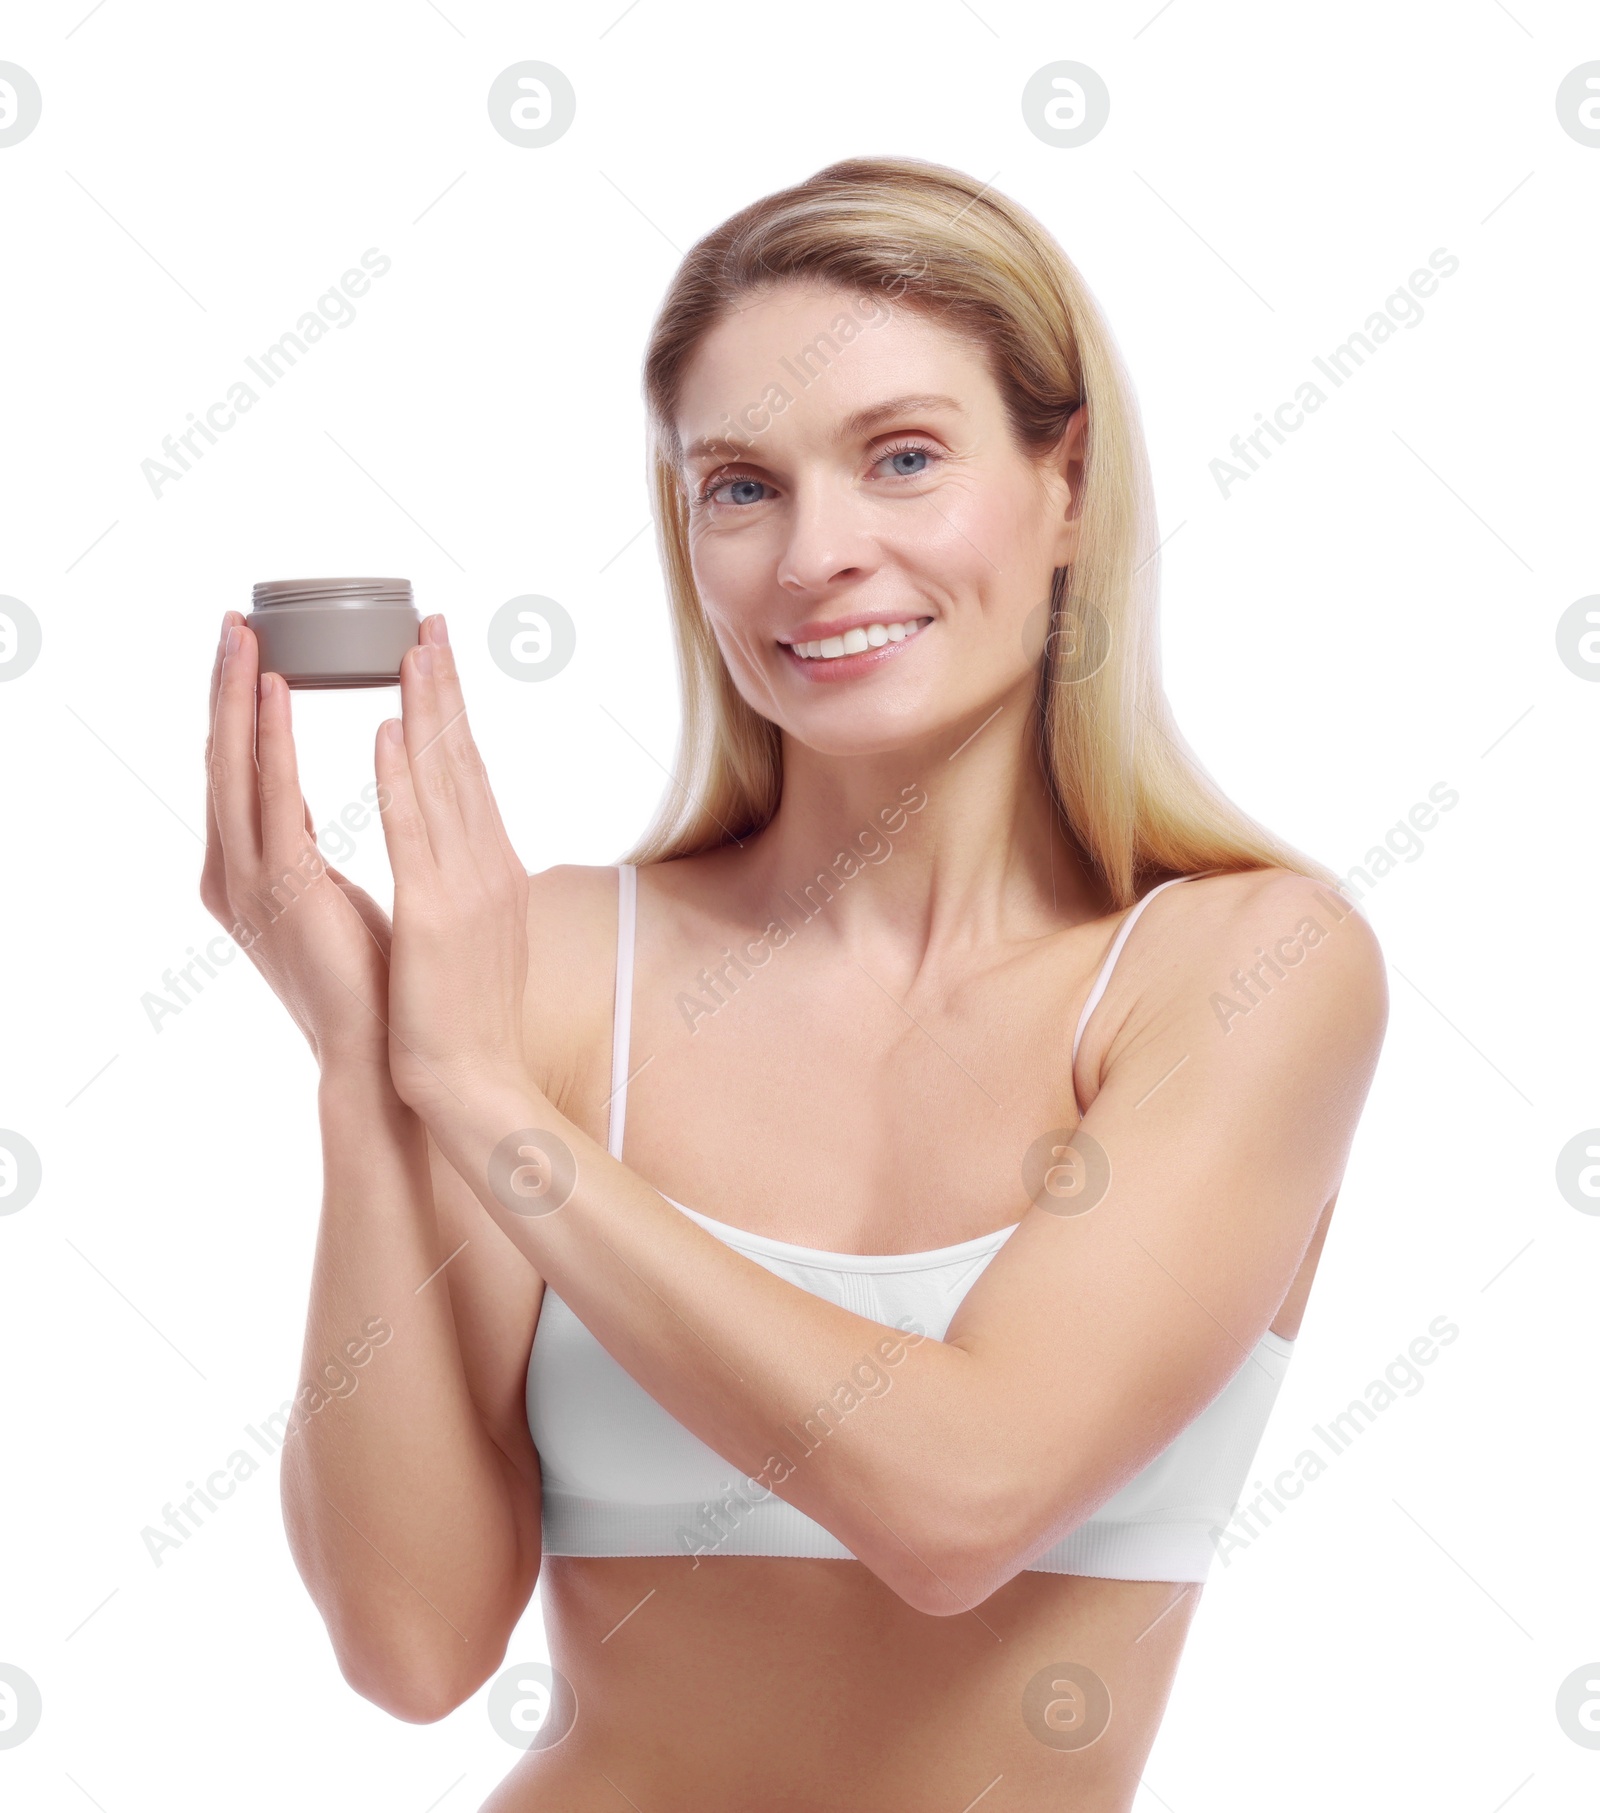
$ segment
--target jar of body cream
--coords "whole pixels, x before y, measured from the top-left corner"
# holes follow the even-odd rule
[[[360,688],[398,685],[401,657],[418,642],[420,620],[407,578],[354,578],[283,579],[253,585],[253,610],[245,620],[259,640],[260,671],[280,674],[292,689]]]

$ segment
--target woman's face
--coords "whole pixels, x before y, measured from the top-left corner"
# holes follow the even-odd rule
[[[787,282],[760,293],[706,334],[688,367],[676,421],[685,457],[692,573],[737,689],[755,709],[805,745],[828,754],[879,754],[962,724],[1031,684],[1044,641],[1051,572],[1075,559],[1084,410],[1078,410],[1052,463],[1031,462],[1013,445],[998,388],[970,344],[917,312],[814,283]]]

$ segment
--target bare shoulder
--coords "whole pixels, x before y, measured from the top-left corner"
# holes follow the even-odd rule
[[[594,1081],[608,1068],[614,988],[619,887],[616,867],[563,864],[529,875],[527,914],[529,968],[526,1004],[550,1095],[559,1107],[592,1132]]]
[[[617,867],[562,864],[529,875],[528,925],[534,952],[563,962],[581,958],[586,949],[597,955],[603,947],[608,959],[614,947],[619,887]]]
[[[1168,914],[1185,982],[1234,1001],[1241,1012],[1298,976],[1307,980],[1306,994],[1316,997],[1315,1017],[1326,1021],[1329,1015],[1381,1030],[1387,1011],[1387,983],[1381,950],[1371,925],[1350,899],[1310,876],[1280,867],[1196,878],[1166,895],[1177,910]],[[1226,1020],[1226,1003],[1212,1003],[1213,1013]]]
[[[1168,1037],[1190,1045],[1217,1035],[1225,1048],[1243,1041],[1262,1059],[1292,1063],[1300,1054],[1353,1074],[1371,1073],[1387,1022],[1388,992],[1382,953],[1371,925],[1350,900],[1312,877],[1279,867],[1193,878],[1155,899],[1132,932],[1107,991],[1105,1021],[1083,1049],[1084,1067],[1093,1087],[1120,1060]]]

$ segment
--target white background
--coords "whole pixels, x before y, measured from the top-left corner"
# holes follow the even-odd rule
[[[475,1807],[515,1760],[475,1699],[434,1727],[397,1723],[348,1689],[286,1549],[271,1462],[158,1569],[140,1536],[294,1390],[321,1179],[313,1064],[297,1030],[243,959],[154,1031],[140,999],[218,930],[199,904],[206,687],[219,620],[261,577],[401,573],[452,622],[476,729],[526,865],[615,860],[654,806],[676,731],[670,643],[647,503],[639,365],[652,315],[681,251],[743,204],[853,153],[904,153],[958,166],[1030,207],[1085,274],[1131,367],[1151,445],[1163,530],[1166,680],[1184,733],[1239,804],[1343,873],[1442,781],[1461,798],[1363,902],[1391,965],[1391,1029],[1296,1355],[1260,1454],[1269,1478],[1440,1315],[1460,1337],[1272,1529],[1211,1573],[1137,1810],[1201,1813],[1252,1806],[1561,1810],[1596,1804],[1600,1759],[1557,1726],[1557,1686],[1600,1654],[1594,1567],[1594,1295],[1600,1225],[1556,1191],[1556,1152],[1600,1117],[1596,1075],[1594,728],[1600,692],[1557,660],[1555,620],[1597,583],[1594,546],[1598,151],[1561,131],[1553,100],[1565,73],[1600,54],[1600,20],[1573,0],[1035,6],[1003,0],[781,11],[654,0],[543,10],[472,0],[255,6],[9,3],[0,46],[43,90],[41,125],[0,157],[2,591],[43,621],[39,664],[0,692],[1,1122],[43,1154],[41,1193],[0,1225],[4,1474],[0,1660],[27,1669],[45,1696],[38,1732],[0,1757],[0,1801],[20,1809]],[[155,498],[139,469],[374,245],[393,270],[190,471]],[[1461,267],[1260,471],[1224,499],[1208,468],[1442,246]],[[319,825],[360,793],[389,692],[295,697],[304,779]],[[482,629],[502,601],[528,591],[562,600],[578,624],[578,655],[557,680],[520,685],[489,662]],[[526,57],[555,63],[577,89],[576,124],[549,148],[514,148],[490,128],[485,96],[496,73]],[[1082,149],[1047,147],[1021,117],[1027,78],[1066,57],[1098,69],[1113,97],[1108,127]],[[344,866],[387,899],[381,832],[374,824]],[[537,1600],[513,1641],[512,1662],[545,1654]]]

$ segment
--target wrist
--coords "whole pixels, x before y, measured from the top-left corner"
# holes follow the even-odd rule
[[[556,1111],[536,1082],[522,1073],[488,1072],[458,1080],[441,1095],[436,1093],[415,1109],[443,1148],[447,1140],[476,1146],[486,1141],[485,1153],[506,1133],[541,1124],[541,1117],[555,1117]]]
[[[374,1057],[350,1054],[323,1057],[320,1063],[318,1098],[326,1106],[353,1106],[410,1116],[412,1112],[396,1091],[385,1052],[380,1052]]]
[[[508,1182],[513,1172],[524,1184],[532,1174],[527,1171],[529,1140],[541,1150],[542,1158],[532,1162],[549,1164],[558,1185],[567,1165],[575,1130],[530,1077],[494,1075],[458,1087],[442,1108],[432,1104],[418,1112],[441,1151],[482,1200],[486,1189],[504,1206],[523,1214],[522,1193]]]

